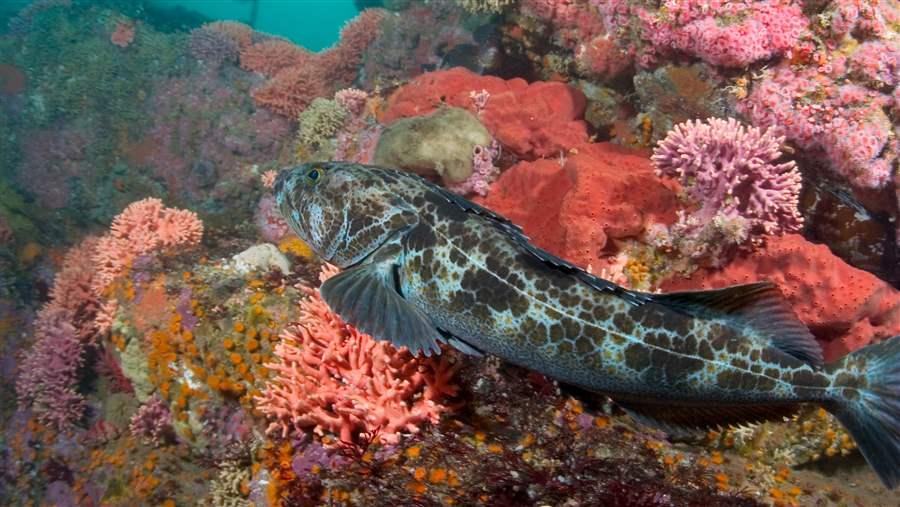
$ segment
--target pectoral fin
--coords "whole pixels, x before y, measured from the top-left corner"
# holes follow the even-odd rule
[[[399,292],[394,263],[383,262],[365,265],[349,269],[325,281],[320,288],[320,293],[327,304],[346,322],[378,340],[388,340],[396,347],[407,347],[413,355],[423,352],[427,356],[440,353],[439,344],[444,338],[423,312],[405,300]]]

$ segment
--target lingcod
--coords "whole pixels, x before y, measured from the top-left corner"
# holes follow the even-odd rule
[[[886,486],[893,489],[900,481],[900,336],[885,340],[826,365],[819,345],[773,284],[764,281],[710,290],[654,294],[630,290],[594,275],[534,245],[519,227],[504,217],[416,175],[391,169],[345,162],[319,162],[282,169],[275,184],[277,205],[293,231],[323,259],[343,269],[320,287],[322,298],[343,320],[379,340],[387,340],[416,354],[439,354],[443,343],[467,354],[491,354],[574,387],[609,397],[641,422],[676,431],[778,419],[795,412],[802,404],[818,404],[835,415],[855,440],[860,451]]]

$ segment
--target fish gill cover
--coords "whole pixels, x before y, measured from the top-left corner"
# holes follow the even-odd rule
[[[776,421],[712,428],[693,440],[645,427],[607,400],[487,355],[474,357],[442,344],[440,356],[418,357],[364,334],[325,305],[320,289],[323,260],[291,230],[276,199],[279,169],[329,159],[363,164],[385,159],[520,225],[548,261],[561,260],[644,296],[770,280],[821,347],[826,362],[865,358],[873,379],[891,378],[892,337],[900,332],[897,165],[900,106],[900,9],[892,2],[844,0],[822,1],[451,0],[378,2],[344,25],[334,46],[316,52],[234,20],[204,20],[186,11],[163,13],[129,1],[36,0],[9,17],[0,38],[0,339],[0,503],[8,505],[890,505],[894,497],[858,455],[854,439],[828,411],[812,406]],[[898,456],[868,454],[869,459],[895,464]],[[842,414],[843,421],[859,435],[858,419]]]

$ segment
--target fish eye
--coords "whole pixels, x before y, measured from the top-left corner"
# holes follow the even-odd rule
[[[320,170],[316,168],[312,169],[307,172],[307,176],[310,180],[314,182],[318,180],[321,174]]]

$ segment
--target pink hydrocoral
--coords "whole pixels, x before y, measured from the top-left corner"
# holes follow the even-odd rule
[[[296,118],[315,98],[328,95],[330,86],[321,73],[319,68],[311,65],[284,68],[271,79],[253,92],[253,98],[256,104],[267,108],[274,112],[290,118]]]
[[[227,21],[217,21],[202,25],[202,29],[219,33],[227,37],[238,45],[238,48],[242,50],[252,44],[254,31],[250,26],[239,22]]]
[[[259,42],[246,47],[240,52],[240,64],[242,68],[260,73],[266,76],[272,77],[284,68],[308,64],[310,57],[310,52],[289,41],[282,39],[273,38]]]
[[[353,88],[346,88],[336,92],[334,98],[336,102],[342,106],[352,115],[357,117],[362,115],[366,112],[369,96],[365,91]]]
[[[172,426],[171,414],[168,407],[162,400],[157,397],[153,397],[141,406],[138,410],[132,417],[130,421],[129,428],[130,433],[135,437],[140,439],[155,446],[160,446],[171,440],[174,436],[174,432]]]
[[[380,32],[380,26],[387,12],[380,9],[366,9],[355,18],[351,20],[342,28],[340,39],[337,45],[320,54],[322,71],[335,87],[335,91],[348,86],[355,80],[363,61],[365,51],[373,42]]]
[[[21,365],[16,383],[16,389],[20,405],[30,406],[39,420],[60,430],[70,429],[82,415],[84,408],[84,398],[75,390],[78,380],[78,373],[83,363],[84,347],[93,341],[97,333],[93,319],[99,307],[99,299],[92,289],[95,273],[90,259],[99,244],[96,238],[88,238],[67,253],[63,261],[62,268],[55,278],[48,303],[39,311],[35,325],[35,345],[26,353]]]
[[[350,86],[357,77],[365,51],[379,33],[379,26],[385,15],[381,9],[367,9],[352,20],[342,29],[341,38],[337,45],[319,53],[307,53],[301,47],[291,51],[286,42],[277,44],[271,43],[263,47],[264,43],[259,43],[242,52],[241,65],[273,75],[272,79],[253,91],[253,97],[257,104],[285,116],[296,118],[315,98],[330,96],[340,89]],[[262,50],[255,53],[254,48]]]
[[[136,257],[159,251],[173,251],[177,248],[197,246],[203,235],[203,224],[194,212],[164,207],[161,200],[154,198],[148,198],[133,203],[114,219],[109,234],[101,238],[93,258],[97,265],[96,289],[100,291],[127,268]]]
[[[703,223],[718,215],[726,217],[740,216],[748,220],[751,234],[768,234],[797,230],[803,222],[798,209],[801,176],[794,162],[775,163],[781,155],[780,148],[785,139],[752,127],[746,128],[733,119],[712,118],[705,122],[690,121],[677,125],[655,149],[652,160],[660,173],[678,177],[692,200],[702,207],[696,215]]]
[[[197,244],[202,234],[202,222],[191,212],[163,207],[161,201],[150,198],[132,204],[115,219],[108,234],[100,238],[88,238],[67,253],[51,290],[49,302],[38,313],[35,328],[35,346],[26,353],[16,384],[19,403],[31,407],[39,420],[62,430],[71,428],[83,413],[84,399],[76,390],[85,347],[94,344],[98,334],[107,331],[115,312],[115,304],[101,300],[107,285],[127,268],[135,257],[156,252],[167,252]]]
[[[261,182],[264,188],[269,189],[273,189],[278,175],[278,171],[274,170],[268,170],[261,174]]]
[[[17,399],[21,405],[29,405],[37,416],[38,420],[59,430],[70,429],[82,416],[85,405],[83,396],[75,390],[78,379],[78,371],[83,363],[84,347],[77,335],[77,330],[68,320],[64,311],[59,308],[43,312],[36,334],[38,339],[33,348],[29,350],[20,366],[20,373],[16,382]]]
[[[455,394],[457,388],[451,382],[456,368],[445,355],[432,359],[415,358],[404,349],[398,350],[386,342],[375,340],[342,321],[323,301],[317,289],[300,287],[307,297],[300,303],[300,322],[284,330],[275,351],[278,361],[264,365],[275,374],[262,395],[256,398],[256,407],[271,419],[269,430],[282,436],[311,429],[318,434],[335,433],[344,441],[351,442],[362,432],[373,432],[377,429],[381,439],[386,442],[397,442],[400,433],[414,433],[422,423],[438,421],[440,414],[449,409],[440,402],[446,396]],[[325,267],[319,277],[324,280],[338,272],[334,267]]]

